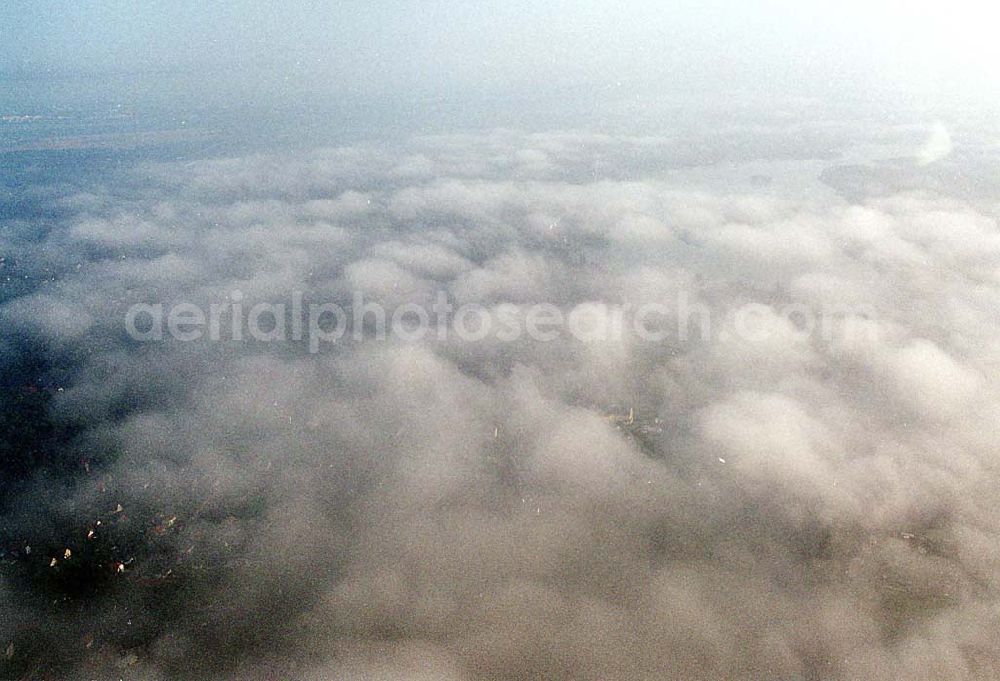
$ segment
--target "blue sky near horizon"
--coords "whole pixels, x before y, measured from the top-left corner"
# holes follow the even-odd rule
[[[270,98],[301,90],[329,92],[384,91],[402,88],[507,90],[567,83],[614,85],[621,81],[698,87],[722,79],[779,87],[818,86],[873,86],[902,80],[932,88],[949,81],[991,82],[989,58],[1000,56],[985,22],[997,13],[969,0],[949,3],[848,0],[833,7],[787,0],[635,2],[507,0],[471,4],[454,0],[322,3],[311,0],[292,0],[281,4],[250,0],[214,3],[156,0],[139,3],[90,0],[9,1],[0,6],[0,74],[38,79],[72,76],[97,80],[113,75],[202,93],[235,85],[236,93],[249,90]],[[170,83],[170,74],[184,74],[184,84]]]

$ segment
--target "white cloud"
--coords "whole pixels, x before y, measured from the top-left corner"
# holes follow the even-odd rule
[[[85,459],[92,470],[64,489],[44,478],[24,483],[2,517],[23,542],[74,542],[100,516],[114,542],[94,545],[130,561],[118,582],[93,582],[108,598],[88,600],[32,631],[54,647],[78,645],[78,627],[102,622],[99,644],[113,662],[141,641],[138,668],[152,678],[188,675],[258,678],[277,668],[301,678],[580,679],[805,677],[819,669],[829,678],[970,678],[999,664],[994,620],[1000,518],[995,511],[995,422],[1000,410],[1000,384],[989,360],[997,351],[996,209],[943,191],[895,192],[858,206],[819,191],[776,198],[708,184],[682,188],[661,173],[680,153],[668,138],[502,132],[417,139],[392,148],[355,147],[144,168],[144,196],[70,201],[71,215],[40,240],[4,238],[39,288],[4,303],[5,362],[22,372],[34,362],[51,365],[62,389],[46,404],[52,424],[76,430],[59,442],[58,461],[72,472]],[[677,338],[678,319],[658,317],[667,339],[652,344],[633,332],[589,345],[565,336],[551,342],[439,339],[338,344],[315,356],[292,344],[129,343],[121,327],[130,302],[230,302],[237,288],[247,301],[287,302],[292,289],[341,302],[358,287],[376,302],[428,301],[441,288],[457,303],[552,303],[566,310],[581,304],[683,304],[712,316],[707,337]],[[873,318],[854,322],[877,333],[822,339],[786,312],[862,305]],[[37,611],[3,590],[0,640]],[[753,302],[755,338],[734,334],[730,316]],[[64,584],[27,579],[29,594],[48,597]],[[596,149],[607,165],[596,179],[590,162]],[[112,519],[120,502],[132,525]]]

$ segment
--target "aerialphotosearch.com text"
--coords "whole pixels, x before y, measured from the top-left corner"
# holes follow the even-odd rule
[[[750,301],[728,309],[716,309],[682,291],[670,302],[614,303],[589,301],[572,304],[537,303],[455,304],[446,292],[440,290],[431,303],[406,302],[390,305],[366,299],[362,291],[354,291],[349,302],[307,301],[304,292],[294,291],[285,301],[248,301],[240,290],[232,290],[224,300],[203,302],[137,303],[129,307],[123,320],[129,337],[138,342],[177,341],[304,343],[312,354],[339,343],[394,339],[411,342],[426,340],[476,342],[490,340],[548,342],[568,338],[585,343],[618,341],[629,338],[645,342],[705,342],[716,338],[761,342],[775,335],[812,337],[827,342],[848,341],[873,332],[874,311],[866,306],[838,305],[815,308],[803,303],[771,304]]]

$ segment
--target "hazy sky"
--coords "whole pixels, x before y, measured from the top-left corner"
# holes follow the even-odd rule
[[[111,73],[190,92],[236,91],[274,98],[304,91],[317,93],[366,92],[417,88],[443,91],[473,87],[488,92],[516,87],[543,88],[566,84],[595,83],[611,88],[623,83],[716,88],[717,81],[795,89],[880,87],[888,83],[932,89],[990,82],[988,69],[1000,56],[990,32],[998,13],[970,1],[940,2],[847,1],[824,7],[786,0],[633,2],[623,4],[604,0],[511,0],[470,3],[453,0],[325,3],[303,0],[276,3],[248,0],[214,3],[156,0],[140,3],[89,0],[7,1],[0,8],[0,72],[33,77]]]

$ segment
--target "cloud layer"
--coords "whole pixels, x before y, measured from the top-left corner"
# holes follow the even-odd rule
[[[838,165],[828,160],[846,132],[816,124],[793,147],[768,145],[768,129],[717,135],[695,150],[670,137],[513,132],[418,138],[393,146],[370,145],[140,167],[125,187],[50,196],[51,219],[9,220],[0,242],[7,285],[3,306],[4,451],[11,473],[3,484],[0,644],[8,646],[3,676],[271,679],[990,679],[1000,675],[998,455],[1000,328],[1000,203],[975,187],[985,161],[962,150],[930,160],[918,134],[912,155],[871,183],[874,164]],[[462,339],[342,343],[314,356],[295,344],[135,342],[125,334],[124,313],[132,303],[226,303],[237,289],[250,301],[284,302],[292,290],[349,305],[354,290],[388,306],[429,303],[440,290],[460,304],[639,304],[685,299],[713,319],[708,333],[686,341],[668,318],[666,339],[654,344],[630,334],[602,342]],[[805,309],[867,309],[861,332],[823,340],[780,312],[792,304]],[[758,306],[754,339],[727,334],[722,319],[747,302]],[[727,159],[743,159],[727,176],[702,173]],[[966,178],[949,186],[938,182],[950,166]]]

